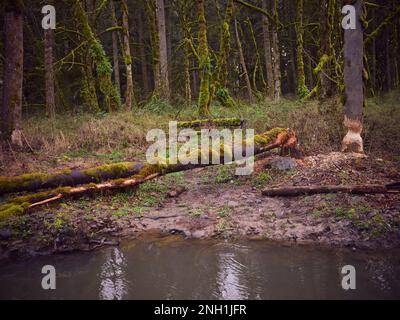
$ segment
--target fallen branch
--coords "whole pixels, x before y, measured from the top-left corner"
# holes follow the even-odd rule
[[[341,185],[311,186],[290,186],[286,187],[266,188],[262,190],[262,195],[270,197],[282,196],[285,197],[292,197],[296,196],[317,194],[338,193],[361,194],[393,193],[400,193],[400,183],[393,183],[395,184],[381,185],[374,184],[366,185]]]

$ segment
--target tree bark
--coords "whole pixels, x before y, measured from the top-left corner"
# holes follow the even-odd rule
[[[48,117],[54,120],[55,114],[55,80],[53,62],[54,56],[53,58],[54,35],[54,31],[51,29],[47,29],[44,31],[45,35],[45,71],[46,93],[46,112]]]
[[[269,21],[267,16],[263,15],[262,18],[263,23],[262,26],[263,37],[264,55],[264,60],[265,68],[267,83],[267,95],[273,98],[274,92],[274,86],[273,69],[273,65],[271,53],[271,49],[270,30]],[[263,0],[262,4],[262,8],[267,11],[268,9],[268,5],[267,0]]]
[[[304,47],[304,38],[303,14],[304,0],[297,0],[297,14],[296,23],[297,57],[297,93],[300,98],[303,98],[308,95],[309,91],[306,85],[306,81],[304,63],[303,53]]]
[[[238,49],[240,61],[241,66],[243,70],[243,75],[245,79],[246,86],[248,99],[251,101],[253,100],[253,96],[251,84],[250,79],[247,68],[242,45],[240,38],[238,23],[236,17],[234,21],[235,25],[235,32]]]
[[[278,4],[278,0],[273,0],[273,13],[272,36],[272,48],[273,52],[274,74],[274,100],[279,102],[281,95],[281,74],[280,59],[279,38],[278,33],[279,27]]]
[[[113,60],[113,64],[114,80],[117,91],[120,96],[121,96],[120,91],[121,93],[120,75],[119,68],[119,60],[118,39],[118,32],[120,32],[116,30],[112,32],[112,44]],[[115,11],[114,0],[110,0],[110,8],[112,20],[112,24],[114,28],[118,26],[117,19],[115,13]]]
[[[200,81],[199,102],[198,100],[199,116],[202,117],[209,117],[210,115],[211,91],[210,93],[211,71],[211,60],[208,46],[207,29],[204,4],[205,0],[198,0],[197,2],[199,31],[198,32],[198,53],[199,59]]]
[[[131,110],[135,100],[134,98],[133,75],[132,65],[133,61],[131,54],[130,43],[129,44],[130,38],[129,26],[128,15],[128,8],[126,0],[121,0],[122,11],[123,29],[123,38],[124,54],[124,58],[126,70],[126,85],[125,102],[125,106],[127,110]]]
[[[22,108],[23,72],[23,19],[22,8],[18,7],[18,3],[14,5],[12,1],[8,1],[4,15],[4,33],[5,37],[4,46],[4,60],[3,83],[3,90],[1,112],[1,132],[4,139],[9,140],[14,144],[22,146],[21,118]]]
[[[344,124],[348,131],[342,142],[342,151],[350,151],[363,152],[363,141],[361,134],[363,126],[362,123],[364,102],[365,100],[364,92],[363,73],[364,66],[363,62],[364,48],[363,26],[360,20],[363,13],[363,0],[356,0],[354,4],[356,11],[356,29],[350,29],[344,30],[344,83],[345,87]]]
[[[370,185],[366,184],[367,185],[337,185],[315,186],[290,186],[286,187],[266,188],[262,190],[262,195],[270,197],[280,196],[289,197],[318,194],[337,193],[364,194],[389,193],[391,192],[396,193],[400,191],[398,186],[392,185],[378,185],[374,184]]]
[[[161,85],[159,94],[162,99],[169,100],[170,98],[169,76],[168,59],[168,54],[167,39],[166,30],[165,11],[164,0],[156,0],[156,12],[158,32],[160,41],[159,40],[160,63],[160,67]]]

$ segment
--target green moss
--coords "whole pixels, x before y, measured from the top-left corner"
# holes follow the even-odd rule
[[[135,163],[129,162],[124,162],[120,163],[110,164],[100,166],[93,168],[82,170],[82,173],[86,174],[86,175],[95,177],[100,178],[105,173],[113,176],[116,177],[123,175],[125,172],[125,174],[133,169],[135,165]]]

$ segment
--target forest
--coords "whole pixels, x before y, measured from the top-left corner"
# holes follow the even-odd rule
[[[157,235],[207,239],[258,239],[323,244],[335,247],[366,248],[398,247],[400,243],[400,152],[400,3],[395,0],[101,0],[2,0],[0,6],[0,136],[0,258],[6,258],[94,249],[105,246],[118,246],[122,240]],[[228,143],[217,143],[219,165],[172,163],[172,150],[166,150],[161,164],[147,163],[146,152],[151,144],[147,133],[154,128],[168,131],[170,121],[176,121],[179,130],[226,129],[245,133],[254,130],[254,173],[244,176],[234,174],[239,164],[226,161]],[[217,152],[213,147],[195,156],[199,159]],[[242,139],[241,146],[248,146],[249,139]]]

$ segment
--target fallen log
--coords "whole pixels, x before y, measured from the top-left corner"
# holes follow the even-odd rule
[[[270,197],[275,197],[279,196],[286,197],[292,197],[304,195],[335,193],[363,194],[391,193],[400,193],[400,183],[393,183],[395,184],[381,185],[376,184],[356,185],[344,185],[306,186],[290,186],[284,187],[266,188],[262,190],[262,195]]]
[[[182,129],[185,128],[192,128],[194,129],[203,128],[229,127],[227,128],[235,127],[239,127],[243,128],[245,124],[246,121],[239,118],[218,118],[216,119],[204,119],[200,120],[184,121],[180,121],[177,123],[177,127]]]
[[[25,191],[32,191],[40,189],[56,188],[63,186],[72,186],[89,183],[97,183],[106,180],[124,178],[131,176],[139,172],[143,167],[143,165],[139,163],[129,162],[120,162],[122,163],[109,164],[87,169],[80,170],[78,169],[73,170],[67,169],[53,174],[43,173],[31,173],[13,177],[5,177],[0,176],[0,195],[8,193],[13,193]]]
[[[207,164],[184,164],[178,163],[176,164],[152,164],[141,165],[141,169],[135,174],[129,178],[112,180],[98,184],[92,183],[87,184],[77,187],[69,186],[59,187],[53,190],[8,199],[4,204],[0,205],[0,220],[13,215],[20,215],[26,213],[28,210],[66,198],[107,190],[128,188],[133,187],[165,174],[213,165],[212,163]],[[275,128],[260,135],[255,136],[255,155],[277,147],[284,147],[288,142],[292,143],[296,133],[290,130],[279,128]],[[225,149],[223,145],[220,146],[220,163],[225,164]],[[211,157],[215,151],[210,147],[208,156]],[[200,149],[198,152],[199,162],[203,156]],[[246,144],[246,140],[243,140],[243,144]]]

